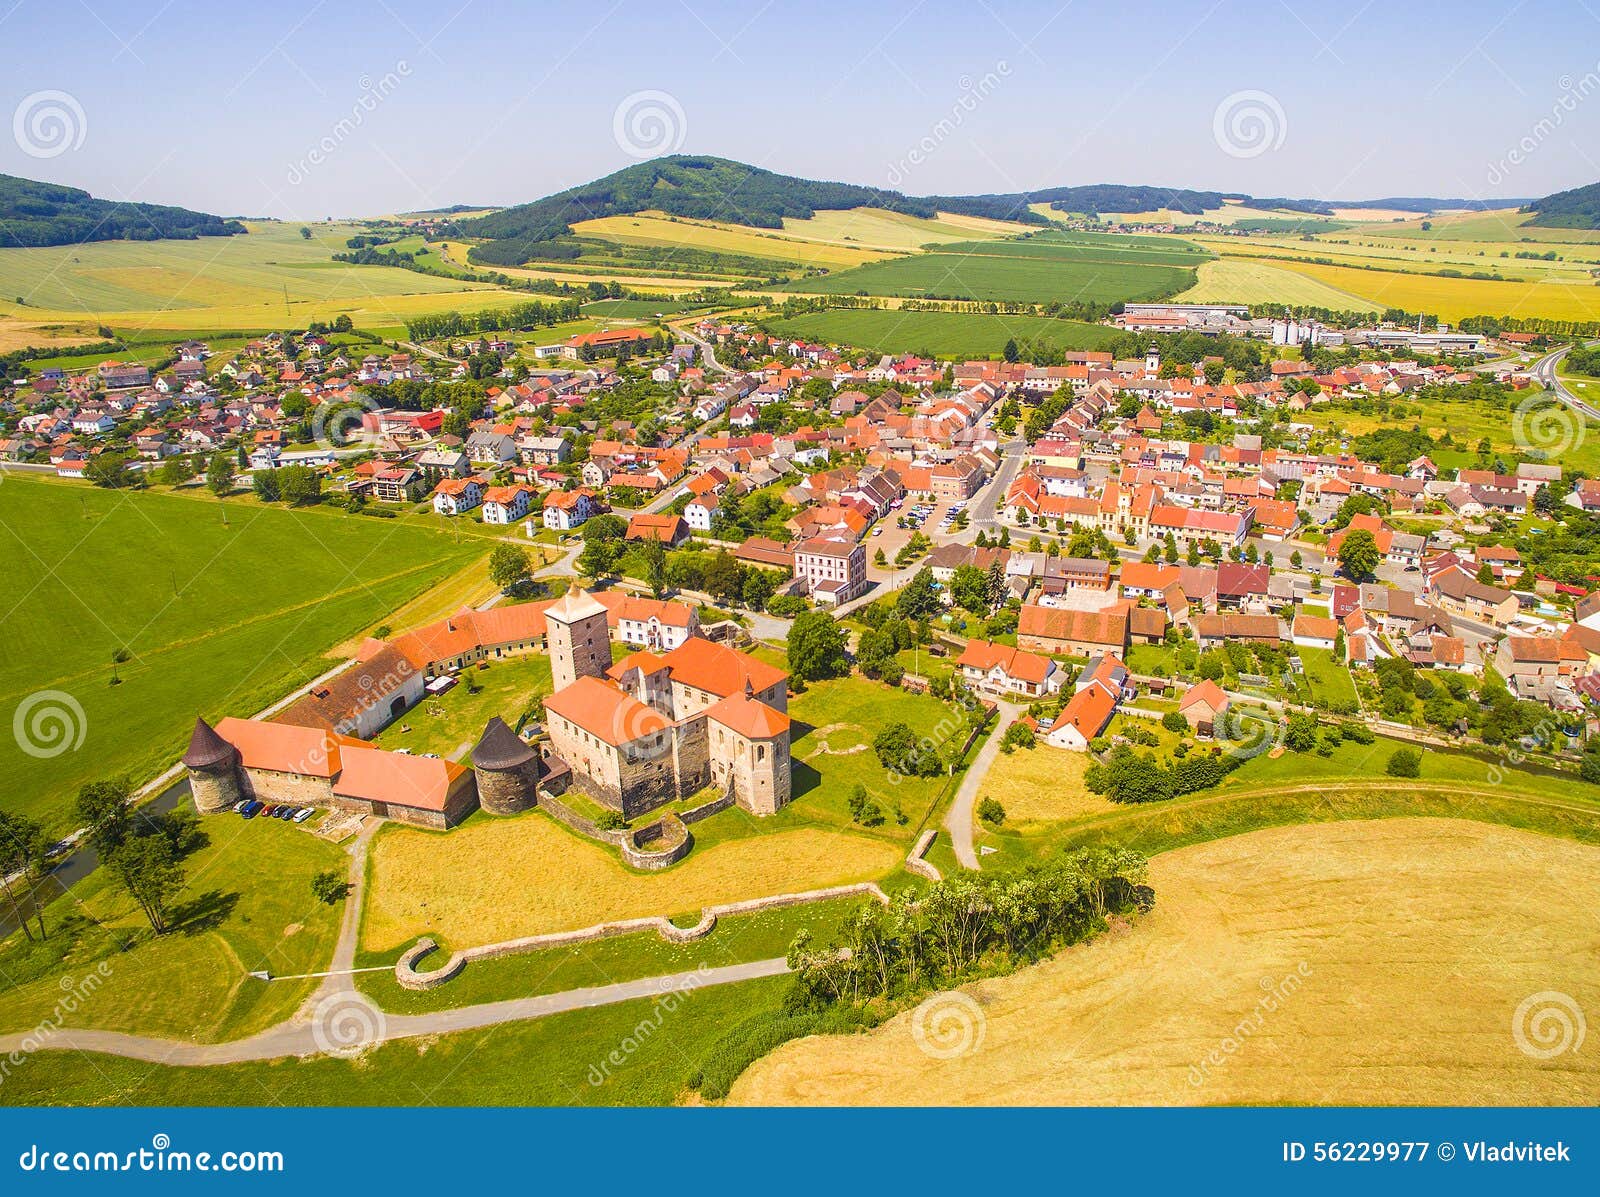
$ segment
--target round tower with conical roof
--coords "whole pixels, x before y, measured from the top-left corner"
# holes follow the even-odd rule
[[[497,716],[490,719],[472,754],[480,807],[489,814],[510,815],[527,809],[536,803],[540,768],[536,752],[513,732],[501,718]]]
[[[241,759],[237,749],[222,737],[202,718],[197,718],[190,745],[181,762],[188,768],[191,792],[198,812],[202,813],[216,813],[230,809],[244,798],[239,766]]]

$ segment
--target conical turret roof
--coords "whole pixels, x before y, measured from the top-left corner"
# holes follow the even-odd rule
[[[472,752],[472,760],[475,767],[491,770],[509,770],[518,768],[535,759],[534,750],[518,737],[500,717],[496,716],[489,720],[481,737]]]
[[[182,760],[185,766],[193,768],[204,768],[233,763],[238,759],[236,749],[219,735],[213,727],[202,718],[197,717],[190,744]]]

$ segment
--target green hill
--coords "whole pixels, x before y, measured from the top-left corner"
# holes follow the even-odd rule
[[[80,189],[0,174],[0,248],[68,245],[94,241],[184,239],[245,233],[246,229],[239,222],[178,207],[97,199]]]
[[[1536,214],[1527,224],[1534,226],[1581,229],[1600,229],[1600,182],[1582,187],[1553,194],[1531,202],[1527,208]]]

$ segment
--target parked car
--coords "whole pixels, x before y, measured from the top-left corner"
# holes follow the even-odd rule
[[[292,818],[298,808],[287,805],[280,808],[277,818],[286,821]]]
[[[292,817],[292,821],[297,824],[302,823],[309,819],[314,812],[312,808],[300,808]]]
[[[251,800],[241,812],[245,819],[254,819],[264,808],[264,804],[258,801]]]

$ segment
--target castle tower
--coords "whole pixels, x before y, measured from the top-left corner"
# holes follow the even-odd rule
[[[197,718],[190,745],[181,761],[189,771],[190,785],[196,808],[200,813],[217,813],[233,807],[244,797],[239,771],[240,759],[238,751],[218,734],[203,718]]]
[[[1147,352],[1144,365],[1144,373],[1146,377],[1151,378],[1158,377],[1160,372],[1160,350],[1158,345],[1152,344]]]
[[[553,691],[558,694],[580,677],[602,677],[612,662],[606,608],[591,595],[580,590],[571,590],[546,609],[547,641],[552,668]]]
[[[480,806],[487,813],[498,815],[516,814],[536,804],[540,766],[535,751],[520,739],[497,715],[489,720],[479,741],[471,752]]]

